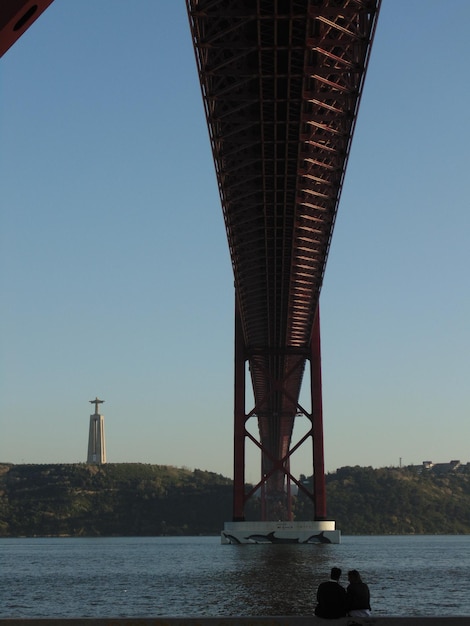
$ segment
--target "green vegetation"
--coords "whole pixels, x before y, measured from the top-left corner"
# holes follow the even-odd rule
[[[0,465],[0,536],[109,536],[205,534],[219,533],[231,509],[232,497],[231,481],[218,474],[197,470],[180,469],[165,466],[129,463],[95,466],[82,464],[32,465]]]
[[[429,470],[422,470],[415,467],[405,468],[385,468],[377,469],[356,466],[341,468],[326,477],[328,517],[335,520],[338,528],[345,534],[369,535],[376,534],[470,534],[470,472],[466,466],[459,471],[439,474]],[[297,505],[297,519],[309,519],[309,510],[305,498],[299,497]]]
[[[0,537],[32,536],[70,536],[207,535],[219,533],[225,521],[230,520],[232,505],[232,481],[216,473],[165,466],[129,463],[94,466],[82,464],[58,465],[0,465]],[[329,519],[335,519],[343,534],[470,534],[470,472],[467,468],[443,474],[409,468],[375,468],[343,467],[326,476]],[[312,519],[311,503],[301,494],[293,500],[296,520]],[[254,500],[247,512],[247,519],[257,519],[258,501]],[[309,484],[312,480],[302,477]]]

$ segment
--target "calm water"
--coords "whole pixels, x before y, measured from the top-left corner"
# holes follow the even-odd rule
[[[331,566],[338,565],[345,571],[356,567],[371,588],[373,614],[378,615],[470,615],[470,536],[419,536],[415,537],[344,537],[341,545],[221,545],[218,537],[166,538],[102,538],[0,539],[0,617],[99,617],[301,615],[313,614],[316,586],[328,576]]]

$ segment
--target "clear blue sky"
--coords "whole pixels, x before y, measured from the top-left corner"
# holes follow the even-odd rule
[[[1,327],[0,462],[85,462],[91,399],[103,397],[109,462],[144,462],[204,469],[232,476],[233,350],[233,281],[184,0],[57,0],[0,61],[0,174],[1,178],[0,249]],[[364,93],[321,298],[326,470],[356,464],[376,467],[456,459],[470,461],[470,265],[469,154],[470,148],[468,44],[469,1],[461,0],[384,0]],[[294,457],[293,472],[312,473],[307,447]],[[250,451],[246,478],[258,479],[258,461]]]

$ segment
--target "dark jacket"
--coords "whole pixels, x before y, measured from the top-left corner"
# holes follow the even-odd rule
[[[346,590],[337,582],[330,580],[320,584],[317,591],[317,601],[318,603],[315,609],[315,615],[329,619],[333,619],[346,616]]]
[[[370,604],[370,593],[367,584],[360,582],[353,582],[348,585],[346,592],[347,610],[360,609],[371,609]]]

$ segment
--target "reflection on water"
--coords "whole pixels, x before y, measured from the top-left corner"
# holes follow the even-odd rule
[[[344,537],[341,545],[221,545],[219,537],[169,538],[41,539],[0,539],[0,617],[96,617],[312,615],[315,604],[315,594],[319,583],[328,577],[332,565],[343,568],[343,584],[348,569],[357,568],[371,588],[373,615],[470,615],[470,596],[463,581],[470,581],[469,536],[459,537]]]
[[[253,546],[239,546],[238,556],[238,588],[235,593],[235,598],[244,614],[261,615],[307,615],[313,613],[313,595],[317,585],[325,578],[325,573],[329,571],[330,554],[328,550],[329,546],[315,545],[312,551],[312,546],[296,545],[261,545],[254,547],[257,551],[256,558],[253,558]]]

